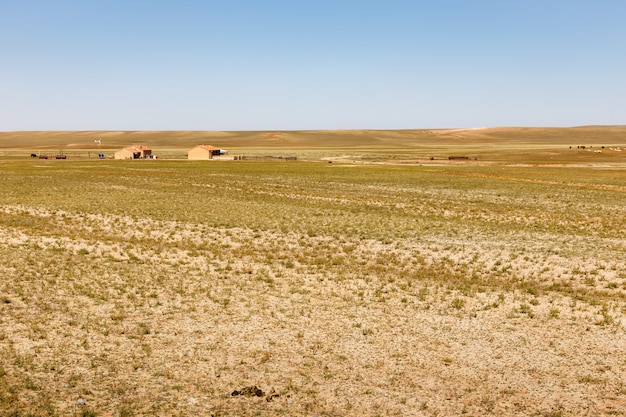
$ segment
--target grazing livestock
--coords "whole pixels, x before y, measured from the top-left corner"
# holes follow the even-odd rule
[[[31,153],[30,157],[32,158],[36,158],[39,156],[35,153]]]

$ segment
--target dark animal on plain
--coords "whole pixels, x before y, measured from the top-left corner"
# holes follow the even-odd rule
[[[35,158],[39,156],[35,153],[31,153],[31,158]]]

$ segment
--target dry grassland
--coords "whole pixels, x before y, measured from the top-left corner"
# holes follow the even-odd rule
[[[237,132],[201,131],[68,131],[0,132],[0,148],[18,148],[57,151],[61,148],[68,151],[98,150],[116,150],[122,147],[137,144],[149,145],[155,149],[168,148],[180,148],[184,150],[200,144],[208,144],[227,149],[266,149],[284,148],[302,150],[348,149],[353,154],[355,150],[384,149],[402,153],[408,150],[412,153],[446,151],[457,152],[465,148],[479,152],[491,150],[497,152],[507,149],[554,147],[558,148],[581,145],[609,146],[625,144],[626,126],[584,126],[568,128],[531,128],[509,127],[476,129],[370,130],[304,131],[241,131]],[[100,146],[93,141],[97,138],[101,139]]]
[[[15,416],[395,416],[521,416],[626,415],[626,170],[605,167],[571,167],[315,163],[311,162],[69,161],[25,160],[0,162],[0,415]]]

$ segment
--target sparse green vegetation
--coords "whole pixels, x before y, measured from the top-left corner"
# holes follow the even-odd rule
[[[528,415],[598,413],[606,409],[624,413],[624,352],[614,348],[625,342],[626,290],[624,256],[626,171],[600,166],[588,167],[400,163],[410,149],[385,164],[305,161],[293,162],[231,162],[70,160],[60,162],[10,158],[0,161],[0,415],[315,415],[456,415],[461,409],[469,415]],[[264,397],[231,396],[232,391],[251,386],[262,388]],[[359,161],[383,159],[363,150]]]

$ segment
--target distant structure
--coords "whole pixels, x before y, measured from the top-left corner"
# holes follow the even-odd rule
[[[152,159],[152,150],[148,147],[141,145],[136,146],[130,146],[116,152],[114,158],[117,159]]]
[[[188,151],[188,160],[204,160],[213,159],[220,156],[228,152],[227,151],[208,145],[201,145],[193,148]]]

